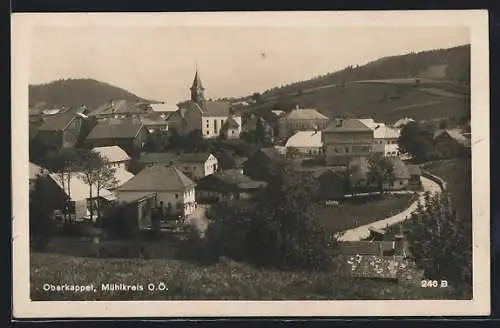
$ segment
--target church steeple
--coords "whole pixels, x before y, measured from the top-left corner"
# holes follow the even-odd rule
[[[190,87],[191,93],[191,101],[198,103],[200,103],[204,101],[204,89],[202,85],[201,80],[199,76],[198,69],[196,69],[196,71],[194,79],[191,88]]]

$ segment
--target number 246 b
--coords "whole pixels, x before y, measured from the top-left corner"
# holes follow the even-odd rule
[[[421,283],[421,287],[424,288],[443,288],[448,287],[448,283],[447,280],[439,280],[441,281],[435,280],[422,280]]]

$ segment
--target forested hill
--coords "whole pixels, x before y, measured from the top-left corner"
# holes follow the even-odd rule
[[[67,106],[76,107],[84,104],[90,108],[94,108],[104,103],[115,100],[121,99],[131,101],[144,101],[151,102],[127,91],[109,84],[92,79],[62,79],[49,83],[29,86],[29,99],[30,107],[41,102],[46,103],[46,106]]]
[[[266,90],[263,94],[270,96],[274,94],[287,94],[306,89],[315,88],[336,84],[340,84],[353,81],[404,78],[413,78],[418,77],[443,80],[463,85],[468,85],[470,80],[470,44],[446,49],[440,49],[396,56],[384,57],[371,62],[363,66],[353,65],[349,66],[342,70],[313,78],[309,80],[292,83],[287,85]]]
[[[392,122],[406,116],[419,120],[431,120],[449,117],[454,118],[470,116],[470,45],[382,58],[361,66],[350,66],[340,71],[330,73],[307,80],[273,88],[262,93],[256,93],[240,99],[250,101],[251,105],[240,110],[247,113],[256,112],[267,118],[271,110],[289,110],[298,106],[305,108],[315,108],[329,117],[338,116],[372,118],[386,122]]]

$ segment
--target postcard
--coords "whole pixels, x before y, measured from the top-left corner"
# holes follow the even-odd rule
[[[469,316],[490,314],[489,75],[488,12],[480,10],[444,11],[422,11],[114,13],[17,13],[12,15],[13,314],[17,318],[240,317]]]

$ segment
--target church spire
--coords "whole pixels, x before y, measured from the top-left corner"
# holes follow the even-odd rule
[[[204,90],[203,86],[201,82],[200,76],[197,68],[196,67],[196,71],[192,85],[190,89],[191,91],[191,101],[195,102],[200,103],[204,100]]]

